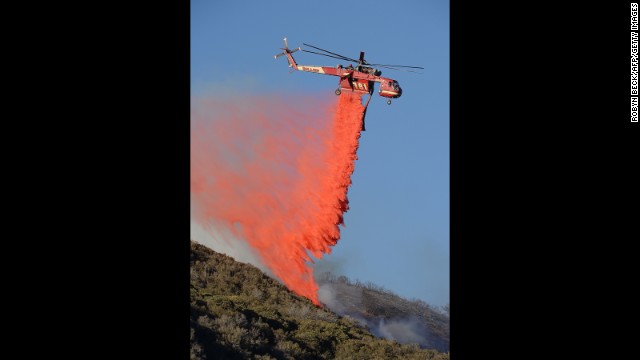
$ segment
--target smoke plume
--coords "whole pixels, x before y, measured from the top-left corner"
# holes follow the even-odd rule
[[[191,189],[192,219],[206,229],[216,229],[217,236],[227,233],[227,241],[244,240],[258,255],[263,264],[291,290],[319,305],[316,284],[310,262],[327,254],[340,238],[339,225],[343,224],[343,215],[348,209],[347,189],[350,185],[362,122],[362,106],[360,97],[344,94],[335,101],[315,97],[239,96],[231,98],[205,97],[193,101],[191,117]]]
[[[391,293],[385,292],[383,288],[376,289],[374,284],[351,283],[349,279],[343,276],[337,277],[329,273],[319,273],[317,278],[319,285],[318,297],[320,301],[337,314],[350,318],[369,329],[375,336],[392,340],[405,344],[417,344],[423,348],[429,348],[444,352],[449,352],[449,315],[436,310],[420,300],[409,301]]]

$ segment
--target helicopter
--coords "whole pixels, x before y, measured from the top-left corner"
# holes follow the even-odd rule
[[[370,94],[364,107],[363,116],[363,125],[362,130],[365,131],[364,122],[364,117],[374,90],[375,83],[381,83],[377,94],[388,99],[386,104],[391,105],[391,99],[399,98],[402,94],[402,89],[396,80],[386,77],[379,76],[383,73],[372,66],[396,70],[406,71],[418,73],[419,72],[410,69],[424,69],[423,67],[399,65],[373,64],[367,62],[364,58],[364,52],[361,51],[358,60],[347,57],[309,44],[304,43],[302,44],[325,53],[314,52],[316,51],[305,50],[300,47],[290,50],[287,43],[287,39],[285,36],[283,52],[274,56],[275,59],[281,56],[286,56],[290,67],[295,71],[296,70],[326,75],[339,76],[339,82],[338,87],[335,91],[335,95],[340,95],[344,91],[348,91],[361,95]],[[339,64],[335,67],[323,66],[298,65],[291,54],[300,50],[306,52],[352,62],[357,63],[356,67],[351,64],[347,66],[343,66]]]

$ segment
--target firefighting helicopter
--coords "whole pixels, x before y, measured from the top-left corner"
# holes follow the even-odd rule
[[[354,93],[362,95],[369,94],[369,98],[364,106],[363,119],[363,126],[362,130],[364,130],[364,118],[366,111],[374,90],[374,86],[376,82],[381,83],[378,92],[380,96],[388,98],[387,104],[391,105],[391,98],[399,98],[402,94],[402,89],[396,80],[389,78],[380,76],[382,72],[371,66],[376,66],[389,69],[413,72],[418,72],[410,69],[424,69],[423,67],[399,65],[373,64],[367,62],[364,58],[364,52],[361,51],[358,60],[354,59],[308,44],[302,44],[325,53],[321,53],[313,51],[305,50],[300,47],[290,50],[287,43],[287,39],[285,36],[283,52],[274,56],[276,59],[281,56],[286,56],[292,71],[296,70],[328,75],[338,76],[339,80],[338,89],[335,90],[335,94],[339,95],[344,91],[350,91]],[[352,62],[358,64],[355,66],[351,65],[347,66],[338,65],[335,67],[302,65],[298,65],[291,54],[300,50],[306,52]]]

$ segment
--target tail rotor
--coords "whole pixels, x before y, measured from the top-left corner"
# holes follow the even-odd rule
[[[284,40],[284,43],[285,47],[280,49],[284,50],[285,51],[281,53],[274,56],[275,60],[276,59],[281,56],[288,54],[291,54],[297,51],[301,50],[301,47],[291,50],[289,50],[286,36],[283,40]],[[292,66],[291,63],[287,57],[287,60],[289,64],[290,68]]]

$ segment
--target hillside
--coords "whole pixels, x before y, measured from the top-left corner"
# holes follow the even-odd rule
[[[328,272],[319,275],[316,280],[320,286],[319,295],[321,301],[330,309],[340,315],[349,316],[368,328],[376,336],[395,340],[401,343],[417,343],[423,348],[436,349],[443,352],[449,352],[449,321],[448,308],[444,309],[433,308],[421,300],[408,301],[390,291],[371,283],[353,282],[344,276],[337,277]]]
[[[253,266],[237,262],[230,257],[215,252],[195,242],[191,242],[191,359],[408,359],[449,359],[449,354],[429,349],[422,349],[416,344],[401,344],[395,341],[377,338],[352,318],[339,316],[328,310],[316,307],[308,299],[297,296]]]

